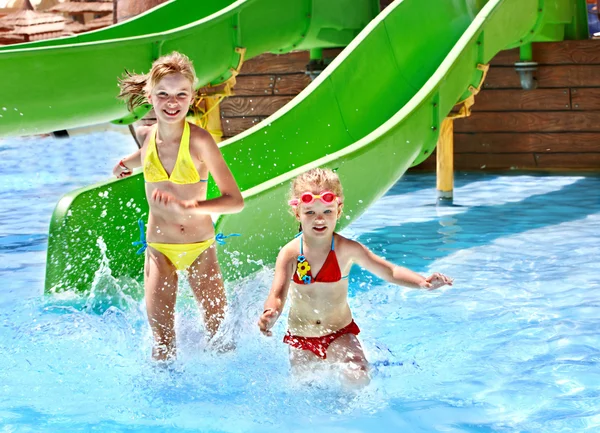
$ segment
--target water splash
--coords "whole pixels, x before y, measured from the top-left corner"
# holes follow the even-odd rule
[[[99,268],[95,273],[91,287],[83,308],[84,311],[99,314],[104,314],[110,307],[115,307],[120,310],[126,311],[133,308],[137,308],[138,304],[129,293],[138,294],[143,293],[143,287],[138,283],[131,279],[121,278],[117,279],[113,277],[110,267],[110,262],[106,254],[107,248],[106,244],[101,236],[97,240],[97,245],[101,253],[101,259]]]

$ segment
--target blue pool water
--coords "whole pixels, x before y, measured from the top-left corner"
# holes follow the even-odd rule
[[[439,271],[455,277],[454,287],[428,293],[391,286],[355,268],[351,274],[350,301],[368,357],[380,363],[372,383],[359,393],[349,392],[328,381],[314,378],[312,386],[296,384],[288,373],[287,349],[280,341],[286,328],[283,320],[276,325],[274,338],[261,337],[255,325],[273,273],[270,268],[245,281],[229,286],[232,313],[224,330],[237,340],[237,350],[220,356],[207,350],[197,311],[183,286],[177,321],[181,358],[169,369],[156,368],[149,360],[151,340],[143,306],[122,295],[111,309],[93,309],[93,299],[50,298],[42,296],[48,223],[54,204],[63,193],[107,177],[116,158],[134,149],[129,137],[110,131],[62,140],[43,138],[0,141],[0,432],[334,432],[600,432],[600,264],[600,177],[581,175],[539,175],[510,173],[505,175],[457,174],[455,207],[435,208],[435,179],[433,175],[406,175],[389,193],[344,232],[390,260],[423,273]],[[94,287],[121,292],[107,267],[99,267]]]

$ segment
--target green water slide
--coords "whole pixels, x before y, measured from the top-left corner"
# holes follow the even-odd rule
[[[200,84],[219,83],[228,78],[240,62],[241,53],[236,48],[245,48],[245,58],[249,59],[265,52],[285,53],[294,50],[346,46],[378,12],[376,0],[175,0],[164,4],[130,21],[98,31],[66,38],[3,47],[0,51],[0,69],[2,79],[0,85],[0,136],[15,136],[49,132],[122,119],[124,123],[131,122],[146,113],[150,107],[143,107],[133,116],[129,116],[123,104],[116,99],[116,80],[125,70],[140,72],[148,71],[152,61],[161,55],[178,49],[193,59]]]
[[[335,169],[343,180],[346,196],[340,230],[386,192],[410,166],[422,161],[434,150],[442,121],[458,101],[469,96],[482,80],[482,68],[498,51],[535,41],[561,40],[577,19],[573,0],[439,0],[398,0],[373,19],[333,62],[301,94],[274,115],[249,130],[222,144],[221,149],[244,195],[246,206],[242,213],[219,217],[217,231],[242,234],[219,248],[220,260],[228,281],[242,277],[273,262],[280,247],[298,231],[286,203],[290,180],[305,170],[319,166]],[[105,252],[114,276],[141,279],[143,260],[130,243],[137,239],[137,220],[148,216],[140,174],[123,180],[113,180],[70,193],[58,203],[50,227],[46,281],[46,291],[87,290]],[[251,53],[306,48],[309,35],[345,35],[341,28],[322,27],[320,31],[307,29],[306,16],[329,7],[331,1],[302,3],[289,0],[266,21],[262,13],[232,14],[233,6],[262,4],[259,0],[235,3],[198,24],[216,33],[202,41],[203,56],[196,59],[208,68],[200,73],[202,81],[218,81],[226,69],[236,63],[233,46],[243,46]],[[84,66],[100,83],[87,81],[78,88],[86,102],[79,112],[88,114],[94,106],[104,104],[92,118],[102,120],[123,115],[121,105],[107,102],[93,91],[96,87],[116,89],[114,79],[121,71],[106,66],[104,74],[95,70],[109,54],[118,51],[120,56],[132,56],[127,67],[144,71],[150,58],[175,48],[188,54],[200,43],[186,40],[189,27],[184,27],[180,36],[157,44],[151,36],[109,41],[116,45],[111,52],[103,43],[41,48],[39,52],[64,49],[65,63],[82,54],[93,64]],[[303,28],[300,40],[295,36],[281,37],[280,47],[268,45],[254,36],[282,23],[285,30]],[[224,47],[223,36],[211,21],[231,12],[230,22],[242,28],[241,36]],[[48,130],[57,118],[33,123]],[[343,8],[329,15],[344,22]],[[219,194],[213,182],[209,183],[209,197]],[[11,50],[0,53],[0,67],[4,68],[4,56]],[[42,103],[54,102],[50,94]],[[73,75],[54,76],[57,81]],[[318,40],[312,46],[327,45]],[[14,51],[15,59],[23,52]]]

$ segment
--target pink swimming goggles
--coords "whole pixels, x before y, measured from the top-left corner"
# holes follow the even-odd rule
[[[306,192],[302,193],[299,199],[292,199],[287,203],[292,206],[297,206],[300,204],[311,205],[316,199],[320,199],[324,204],[330,204],[337,200],[337,204],[341,204],[340,198],[330,191],[324,191],[319,194],[315,195],[310,192]]]

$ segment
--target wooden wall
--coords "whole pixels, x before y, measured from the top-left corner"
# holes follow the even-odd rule
[[[224,138],[232,137],[258,123],[269,116],[289,102],[312,81],[306,73],[306,66],[309,62],[309,55],[307,51],[302,51],[283,55],[265,54],[256,57],[248,61],[243,65],[234,88],[235,95],[224,100],[220,108]],[[324,50],[324,59],[330,59],[336,56],[341,50]]]
[[[536,75],[539,85],[538,89],[531,91],[522,90],[518,74],[514,71],[514,63],[520,60],[518,50],[504,51],[494,58],[482,92],[476,97],[472,117],[455,120],[455,166],[457,170],[501,170],[514,169],[537,170],[600,170],[600,40],[586,40],[534,44],[534,60],[540,64]],[[416,168],[423,170],[435,170],[435,155]]]

